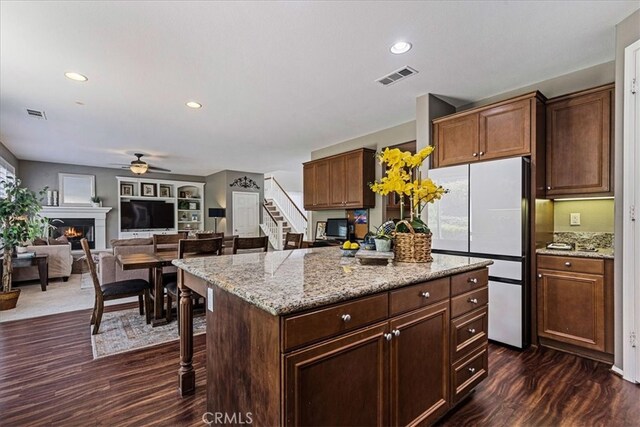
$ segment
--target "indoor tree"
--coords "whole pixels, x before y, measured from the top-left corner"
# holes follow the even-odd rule
[[[30,239],[38,225],[43,226],[46,220],[37,216],[42,207],[37,196],[42,197],[47,189],[43,190],[38,194],[28,189],[20,187],[21,181],[16,178],[10,177],[0,181],[0,186],[4,191],[4,198],[0,198],[0,244],[2,245],[3,259],[2,293],[7,294],[11,293],[12,271],[12,257],[15,247]],[[15,292],[16,300],[19,294]]]

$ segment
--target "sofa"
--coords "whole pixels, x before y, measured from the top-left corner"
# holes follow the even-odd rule
[[[153,238],[134,238],[132,239],[115,239],[110,242],[112,248],[112,252],[101,252],[99,255],[99,276],[101,284],[125,280],[138,279],[149,280],[149,273],[148,269],[144,269],[124,271],[117,263],[117,255],[146,253],[153,254]],[[174,273],[177,271],[176,267],[171,266],[163,268],[163,273]]]
[[[73,259],[71,252],[71,243],[66,244],[44,245],[34,245],[27,246],[27,251],[39,254],[48,254],[48,275],[49,279],[61,278],[65,281],[70,277],[72,269]],[[39,280],[39,274],[36,266],[31,267],[27,267],[14,269],[13,274],[13,281],[18,282],[30,280]]]

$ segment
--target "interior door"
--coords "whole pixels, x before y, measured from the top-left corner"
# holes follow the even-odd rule
[[[232,220],[233,234],[242,237],[255,237],[259,236],[259,193],[245,192],[232,192],[233,209],[233,215]]]
[[[452,251],[468,252],[469,248],[469,165],[460,165],[429,170],[428,175],[438,185],[442,186],[450,192],[436,203],[428,205],[428,224],[432,233],[432,248],[436,249]]]
[[[522,183],[523,161],[520,157],[477,163],[470,165],[470,249],[471,253],[513,256],[522,256],[523,249],[522,240],[523,219],[522,215],[523,201],[523,187]]]

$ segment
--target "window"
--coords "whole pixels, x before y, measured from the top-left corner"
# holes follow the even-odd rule
[[[15,168],[4,159],[0,156],[0,181],[4,180],[9,177],[13,177],[15,173]],[[0,187],[0,198],[4,198],[5,196],[4,189]]]

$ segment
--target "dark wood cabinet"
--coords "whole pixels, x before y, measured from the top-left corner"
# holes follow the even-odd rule
[[[611,190],[611,148],[613,111],[613,84],[552,99],[547,102],[547,138],[546,153],[547,159],[546,194],[551,197],[602,194],[609,194]]]
[[[447,116],[433,120],[433,142],[435,149],[432,167],[440,167],[515,156],[522,156],[531,154],[532,141],[535,141],[537,128],[535,124],[539,109],[544,110],[543,97],[538,91],[504,101]]]
[[[396,426],[414,425],[421,423],[425,425],[431,424],[449,409],[449,302],[445,301],[390,320],[390,329],[394,337],[391,343],[391,385],[390,389],[391,403],[391,425]]]
[[[605,270],[613,268],[600,259],[552,256],[538,256],[538,333],[542,344],[558,348],[601,360],[610,361],[612,352],[613,316],[612,284]],[[590,352],[580,352],[581,348]]]
[[[375,180],[375,150],[359,149],[350,152],[305,163],[303,167],[303,176],[304,206],[306,210],[370,208],[375,206],[375,196],[368,185]]]
[[[309,348],[284,357],[285,375],[285,404],[286,426],[305,426],[318,425],[335,426],[339,425],[360,426],[381,426],[388,425],[388,359],[389,344],[385,337],[388,327],[386,322]]]

